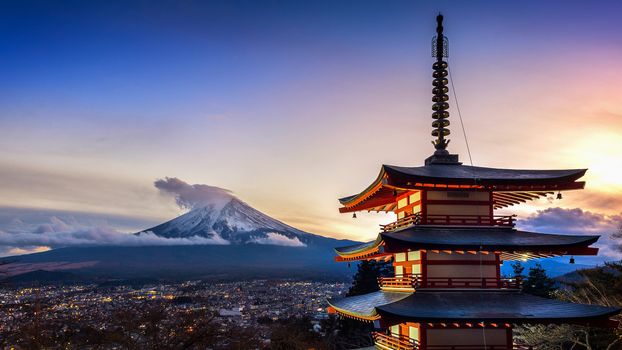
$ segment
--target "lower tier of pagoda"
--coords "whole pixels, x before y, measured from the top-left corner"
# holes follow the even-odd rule
[[[571,303],[529,295],[518,291],[485,290],[471,291],[439,291],[423,290],[412,293],[381,291],[361,295],[330,300],[330,311],[345,317],[374,323],[375,328],[381,330],[373,334],[376,349],[391,350],[524,350],[532,348],[515,344],[513,340],[513,324],[588,324],[592,326],[613,327],[613,322],[608,318],[620,312],[619,308]]]
[[[608,324],[610,317],[620,312],[618,308],[571,303],[539,297],[516,291],[452,291],[420,291],[409,293],[379,291],[362,295],[329,300],[329,304],[334,311],[341,315],[367,321],[378,321],[380,326],[388,326],[404,322],[431,323],[509,323],[513,324],[530,323],[544,323]]]

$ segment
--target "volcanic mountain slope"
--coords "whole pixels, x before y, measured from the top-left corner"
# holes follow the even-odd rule
[[[168,238],[186,238],[196,236],[212,239],[215,244],[247,244],[251,243],[287,246],[305,246],[309,244],[321,244],[326,238],[308,233],[297,229],[270,217],[257,210],[233,196],[227,203],[208,203],[176,218],[142,232],[151,232],[158,236]]]

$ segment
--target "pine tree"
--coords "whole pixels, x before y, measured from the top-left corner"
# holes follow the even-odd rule
[[[514,278],[524,278],[523,271],[525,271],[525,266],[522,265],[520,261],[517,261],[512,264],[512,270],[514,273]]]
[[[523,292],[534,295],[542,297],[551,298],[553,292],[557,289],[555,286],[555,281],[547,276],[545,269],[539,264],[541,263],[536,263],[535,266],[529,269],[529,273],[523,283],[522,288]]]
[[[511,266],[513,270],[513,277],[518,280],[520,281],[524,280],[525,275],[524,277],[523,273],[525,268],[521,263],[520,261],[515,261]]]
[[[390,275],[391,267],[389,263],[371,260],[369,261],[363,261],[358,264],[357,272],[354,277],[353,283],[346,296],[352,296],[370,293],[379,290],[378,281],[378,277]]]

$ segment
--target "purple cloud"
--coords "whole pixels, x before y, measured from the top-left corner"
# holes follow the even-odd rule
[[[166,177],[163,179],[159,179],[154,182],[154,186],[159,189],[162,193],[173,195],[179,207],[183,209],[193,209],[210,205],[221,206],[226,204],[234,197],[233,193],[229,190],[214,186],[199,184],[192,185],[175,177]]]
[[[622,241],[620,236],[620,232],[622,225],[622,214],[614,215],[610,215],[583,210],[579,208],[567,209],[555,207],[543,210],[539,210],[525,219],[519,220],[518,225],[521,229],[538,232],[568,234],[579,234],[600,235],[601,237],[595,245],[600,248],[600,254],[606,257],[614,259],[622,259]]]

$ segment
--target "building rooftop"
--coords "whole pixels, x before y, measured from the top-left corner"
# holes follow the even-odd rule
[[[492,227],[462,228],[414,226],[397,231],[381,233],[380,235],[385,243],[385,251],[394,251],[396,246],[407,246],[412,249],[461,249],[468,250],[505,251],[509,250],[532,251],[564,250],[576,247],[586,247],[596,242],[600,236],[592,235],[572,235],[550,234],[522,231],[511,228]]]
[[[375,307],[381,305],[390,304],[396,302],[409,296],[409,293],[389,292],[378,291],[373,293],[328,300],[329,304],[339,312],[346,315],[353,317],[366,319],[373,318],[377,315]]]
[[[344,212],[363,210],[378,210],[395,201],[396,192],[401,192],[407,190],[432,190],[436,189],[497,191],[504,191],[504,199],[511,198],[510,202],[499,207],[520,203],[525,197],[534,199],[555,191],[581,189],[585,186],[584,182],[575,181],[583,176],[588,169],[541,170],[501,169],[463,165],[459,163],[453,164],[429,164],[424,166],[410,167],[383,165],[376,180],[360,193],[339,199],[343,206],[339,211]]]
[[[476,291],[444,292],[436,292],[421,291],[395,302],[377,306],[375,311],[383,317],[396,318],[416,322],[497,322],[520,323],[582,323],[602,319],[606,320],[622,310],[618,308],[572,303],[539,297],[518,292],[480,292]]]
[[[371,319],[380,318],[398,323],[407,321],[436,323],[441,322],[491,322],[524,323],[583,323],[593,321],[606,321],[610,317],[620,312],[619,308],[570,303],[552,299],[548,299],[514,291],[466,291],[462,290],[458,292],[452,291],[418,291],[414,293],[377,292],[329,301],[330,305],[339,312],[345,315],[363,319]]]
[[[599,249],[588,247],[598,240],[600,236],[590,235],[569,235],[537,233],[517,230],[509,227],[450,227],[414,226],[395,231],[380,233],[375,241],[348,246],[335,248],[336,254],[345,259],[352,259],[365,258],[372,254],[378,253],[382,254],[424,249],[430,250],[477,251],[500,251],[507,254],[502,255],[502,260],[510,260],[543,256],[566,255],[595,255]]]

